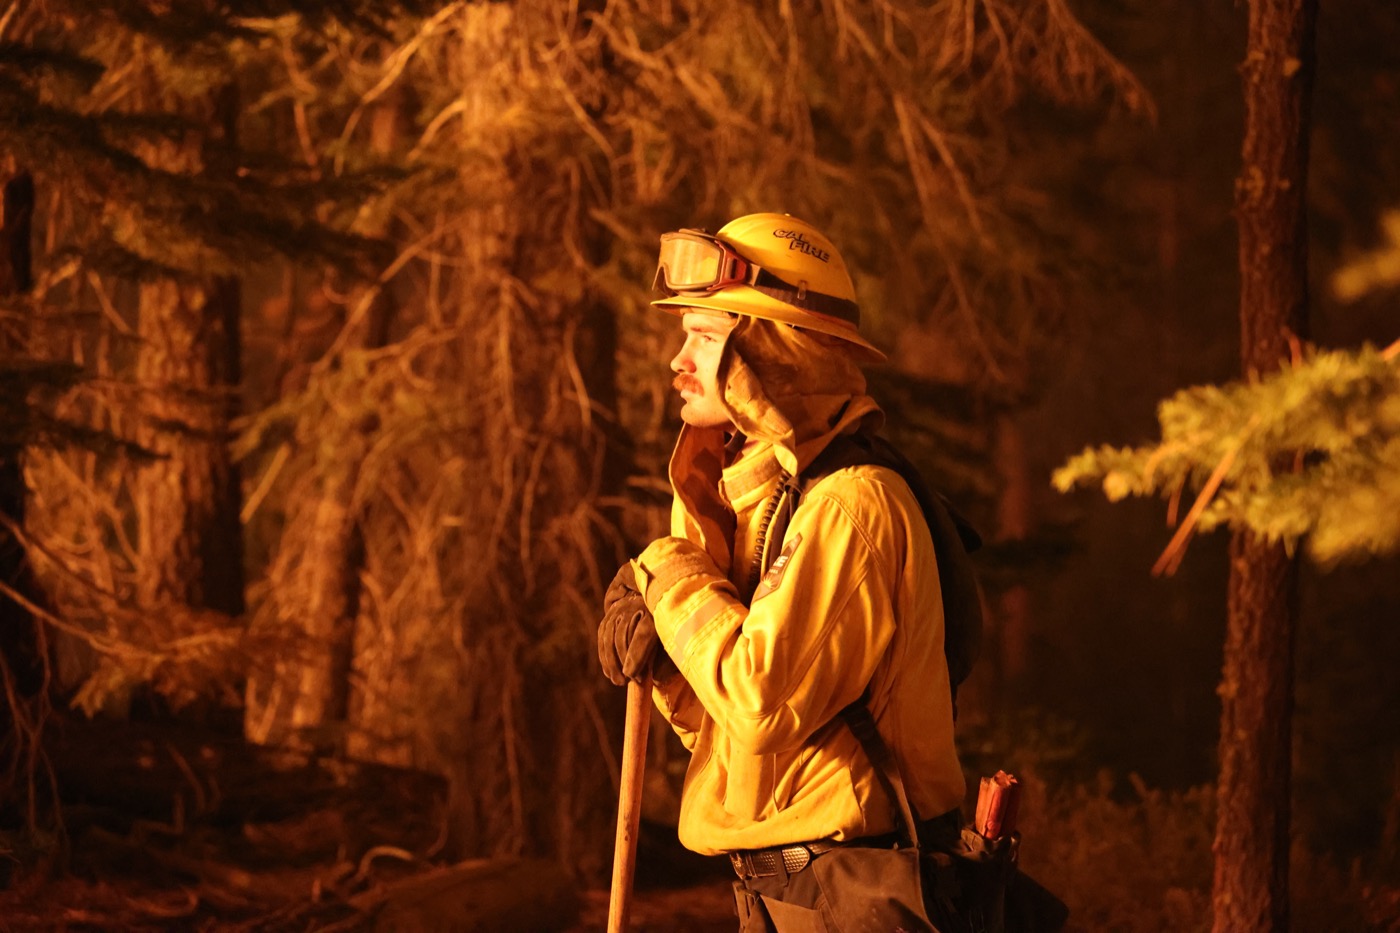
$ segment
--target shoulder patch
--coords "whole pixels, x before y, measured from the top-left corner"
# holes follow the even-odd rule
[[[780,555],[773,563],[758,585],[750,601],[752,603],[773,592],[780,586],[786,569],[793,557],[802,540],[802,536],[799,532],[784,548]]]

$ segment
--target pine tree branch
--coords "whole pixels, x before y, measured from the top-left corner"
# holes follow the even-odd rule
[[[1302,362],[1257,380],[1183,390],[1158,407],[1163,440],[1156,445],[1119,449],[1107,447],[1086,450],[1056,470],[1052,482],[1061,491],[1097,483],[1112,501],[1128,495],[1166,494],[1175,497],[1186,484],[1204,476],[1194,507],[1153,570],[1168,573],[1177,565],[1192,533],[1221,525],[1252,530],[1263,537],[1291,545],[1307,538],[1310,553],[1322,563],[1400,548],[1400,366],[1399,342],[1380,352],[1368,346],[1356,351],[1308,351]]]

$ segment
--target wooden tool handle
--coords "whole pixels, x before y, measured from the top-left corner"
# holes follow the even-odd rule
[[[618,811],[607,933],[627,933],[633,885],[647,741],[650,725],[652,678],[649,673],[642,681],[628,681],[627,699]]]

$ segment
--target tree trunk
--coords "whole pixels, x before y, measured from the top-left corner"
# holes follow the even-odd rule
[[[28,609],[5,593],[0,593],[0,820],[11,816],[5,811],[18,802],[11,793],[26,785],[19,773],[32,770],[34,746],[26,736],[34,733],[36,716],[29,702],[42,693],[48,668],[43,629]],[[35,192],[33,177],[21,170],[6,182],[3,193],[3,233],[0,237],[0,298],[24,294],[32,285],[31,239]],[[16,438],[0,437],[0,515],[17,527],[24,526],[27,491],[22,470],[23,448]],[[32,603],[43,603],[24,547],[6,527],[0,524],[0,582]],[[13,325],[0,320],[0,357],[23,357],[26,353],[23,322]],[[28,720],[28,728],[19,727]]]
[[[1024,541],[1030,533],[1032,525],[1032,506],[1030,473],[1023,435],[1014,411],[1003,411],[998,415],[994,430],[995,457],[1000,487],[996,518],[998,540],[1004,542]],[[997,597],[995,614],[997,655],[995,665],[998,675],[994,698],[1016,695],[1028,670],[1031,647],[1032,610],[1029,587],[1015,584]]]
[[[166,279],[144,283],[139,290],[137,379],[151,394],[137,440],[162,457],[140,469],[132,489],[138,524],[138,550],[142,563],[137,575],[137,597],[147,607],[174,604],[213,610],[236,617],[244,610],[243,554],[240,517],[240,474],[229,453],[230,424],[237,411],[241,372],[241,283],[233,278],[181,280]],[[167,142],[150,146],[145,154],[154,167],[193,175],[202,170],[202,154],[196,144]],[[229,85],[209,100],[203,114],[212,135],[233,143],[237,110],[236,90]]]
[[[349,430],[344,442],[333,451],[332,462],[319,462],[288,500],[288,518],[268,575],[272,588],[259,612],[258,624],[297,634],[302,642],[297,656],[281,658],[273,671],[249,679],[244,735],[252,742],[284,744],[345,752],[348,738],[354,754],[370,760],[403,762],[402,756],[385,756],[345,728],[353,717],[351,678],[361,597],[360,575],[364,566],[365,546],[360,520],[352,505],[353,491],[365,456],[374,440],[374,419],[367,416]],[[381,295],[374,298],[365,336],[351,344],[368,350],[386,346],[393,306]],[[348,306],[354,308],[367,293],[367,286],[351,290]],[[298,439],[314,447],[324,446],[311,425],[312,436]]]
[[[35,192],[33,177],[21,170],[5,183],[3,195],[3,255],[0,259],[0,297],[23,295],[32,285],[31,239]],[[4,594],[0,594],[0,659],[18,697],[31,698],[42,686],[45,668],[41,634],[30,611]],[[17,526],[23,527],[27,492],[22,471],[22,446],[12,438],[0,437],[0,514]],[[0,581],[32,601],[39,601],[25,550],[6,527],[0,526]],[[21,326],[0,322],[0,357],[25,356]],[[0,743],[8,742],[8,711],[0,714],[5,727],[0,733]]]
[[[343,736],[330,726],[347,720],[350,658],[354,619],[358,606],[358,570],[362,559],[349,502],[354,479],[353,470],[326,476],[313,476],[290,505],[287,529],[268,575],[274,586],[258,624],[275,626],[300,635],[304,641],[302,652],[279,660],[273,672],[249,678],[244,734],[252,742],[323,748],[326,743],[339,749]]]
[[[1222,709],[1213,903],[1214,933],[1288,930],[1288,880],[1291,725],[1296,617],[1296,561],[1281,547],[1239,531],[1232,541],[1226,643],[1221,687]],[[1306,177],[1316,0],[1250,0],[1248,49],[1242,68],[1246,117],[1241,169],[1235,200],[1240,239],[1242,366],[1247,376],[1269,371],[1288,358],[1290,338],[1303,336],[1307,320]]]
[[[174,604],[238,615],[242,610],[242,574],[237,513],[229,504],[237,502],[236,477],[227,448],[229,425],[226,397],[233,392],[222,367],[227,342],[238,338],[226,330],[238,293],[236,283],[193,284],[164,280],[145,284],[140,288],[138,380],[151,394],[137,441],[161,456],[140,469],[133,493],[138,521],[138,550],[142,561],[137,584],[140,604],[151,607]]]
[[[347,441],[333,452],[332,462],[317,462],[315,470],[288,502],[288,518],[269,575],[272,586],[259,621],[302,636],[301,654],[280,660],[274,672],[249,679],[244,735],[258,744],[270,742],[345,752],[348,743],[356,755],[373,760],[393,760],[346,730],[351,715],[351,675],[355,654],[356,624],[360,609],[360,574],[366,557],[362,529],[351,500],[362,462],[374,439],[374,418],[368,415],[349,431]],[[368,299],[371,310],[348,345],[359,350],[386,347],[395,307],[383,292],[371,295],[371,286],[362,284],[350,290],[347,312]],[[391,94],[370,116],[370,151],[383,160],[391,154],[400,132],[398,124],[402,107],[397,94]],[[325,445],[313,434],[299,440],[315,449]],[[374,236],[385,235],[383,227],[362,232]]]

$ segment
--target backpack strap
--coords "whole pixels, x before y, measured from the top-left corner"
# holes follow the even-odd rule
[[[872,715],[863,697],[844,708],[839,714],[860,743],[874,767],[876,776],[889,799],[897,804],[895,815],[897,830],[903,843],[916,849],[920,843],[918,832],[920,821],[918,813],[907,794],[898,765],[891,751],[879,733]]]
[[[854,465],[877,465],[893,470],[906,482],[919,505],[933,541],[945,619],[945,655],[948,661],[954,720],[957,714],[956,700],[957,686],[967,676],[980,648],[982,615],[980,596],[969,554],[981,546],[981,536],[945,497],[929,488],[917,469],[893,444],[877,435],[858,433],[835,438],[799,475],[783,481],[759,562],[761,578],[782,550],[787,527],[804,494],[829,474]],[[908,795],[896,759],[879,732],[864,695],[839,713],[863,748],[888,799],[896,805],[895,818],[901,840],[909,846],[919,847],[919,815]]]
[[[802,496],[828,475],[846,467],[861,465],[883,466],[896,472],[907,484],[916,499],[932,537],[945,618],[945,647],[955,718],[957,686],[966,679],[980,651],[982,624],[981,596],[969,554],[981,547],[982,539],[970,522],[941,494],[931,489],[913,464],[888,440],[873,434],[858,433],[836,437],[800,474],[784,481],[773,517],[768,526],[757,579],[762,577],[782,550],[788,524],[798,507]]]

